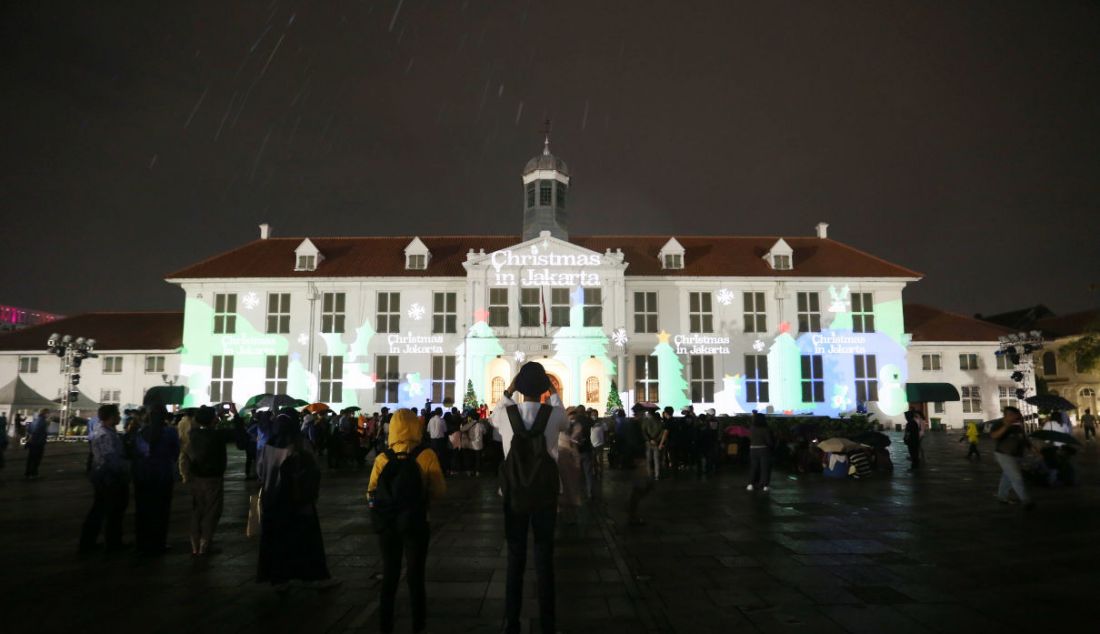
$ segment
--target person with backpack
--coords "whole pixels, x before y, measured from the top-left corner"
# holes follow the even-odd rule
[[[414,632],[421,632],[425,628],[427,603],[425,577],[426,559],[430,533],[428,510],[430,501],[440,497],[446,492],[446,485],[438,454],[422,443],[423,426],[413,410],[400,409],[390,419],[388,448],[375,459],[369,482],[367,495],[373,527],[378,535],[383,564],[383,575],[379,608],[380,632],[393,632],[396,594],[401,574],[402,556],[406,563],[406,579],[408,583]]]
[[[202,405],[195,414],[189,441],[181,454],[181,471],[190,488],[192,496],[192,510],[190,526],[190,538],[193,556],[208,555],[213,535],[222,514],[224,494],[224,475],[227,463],[226,440],[215,426],[217,418],[214,408]]]
[[[560,479],[557,465],[559,433],[567,428],[567,419],[560,398],[541,364],[531,361],[522,366],[494,409],[491,419],[495,437],[501,441],[504,457],[500,478],[505,520],[505,532],[508,554],[505,610],[506,634],[520,633],[523,579],[526,563],[528,530],[533,533],[541,632],[554,632],[556,620],[553,550]],[[517,390],[525,398],[517,404],[512,397]],[[540,403],[540,397],[547,392],[551,393],[546,403]]]

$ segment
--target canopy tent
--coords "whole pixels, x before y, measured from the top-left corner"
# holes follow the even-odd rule
[[[947,383],[907,383],[906,388],[907,400],[912,403],[929,403],[955,401],[961,401],[959,392],[954,385]]]
[[[18,375],[15,379],[0,389],[0,406],[9,406],[12,410],[42,408],[55,408],[55,403],[42,395],[26,384]]]
[[[99,404],[91,399],[81,391],[80,391],[76,400],[70,404],[73,410],[98,410]],[[60,405],[61,401],[60,396],[51,402],[55,405]]]

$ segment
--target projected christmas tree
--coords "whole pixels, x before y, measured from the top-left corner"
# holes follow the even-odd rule
[[[670,406],[678,410],[691,404],[686,392],[689,386],[683,375],[683,365],[675,351],[669,343],[670,334],[662,330],[657,336],[659,341],[651,354],[658,358],[658,393],[661,406]]]
[[[581,401],[579,390],[581,383],[581,365],[590,358],[594,358],[601,362],[605,377],[614,375],[616,366],[607,353],[609,338],[604,332],[602,326],[584,326],[585,314],[584,289],[578,286],[571,295],[570,320],[569,325],[559,328],[553,337],[555,353],[554,359],[563,363],[573,374],[572,384],[577,393],[566,395],[566,401]]]
[[[608,414],[618,409],[622,409],[623,405],[618,390],[616,380],[611,380],[610,389],[605,409]]]
[[[468,379],[466,390],[463,401],[463,409],[475,409],[480,405],[474,387],[472,379]]]

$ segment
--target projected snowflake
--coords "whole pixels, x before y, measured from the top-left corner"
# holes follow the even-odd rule
[[[752,345],[753,349],[757,352],[761,352],[765,349],[766,345],[761,339],[756,339]]]
[[[420,373],[410,373],[405,376],[408,382],[408,392],[410,397],[423,395],[423,391],[421,383]]]
[[[256,292],[248,292],[242,299],[242,304],[245,309],[250,310],[254,310],[260,303],[260,299]]]
[[[513,355],[515,360],[517,364],[523,364],[526,359],[526,353],[521,350],[516,350]]]
[[[627,344],[629,340],[625,328],[616,328],[611,334],[611,338],[614,343],[621,348]]]
[[[307,345],[309,342],[309,336],[305,333],[300,333],[297,338],[297,343],[300,345]]]
[[[716,299],[718,303],[724,306],[728,306],[732,304],[734,297],[733,292],[727,288],[723,288],[716,292]]]
[[[423,319],[426,313],[426,310],[424,306],[418,303],[412,303],[407,312],[408,316],[415,321],[419,321]]]

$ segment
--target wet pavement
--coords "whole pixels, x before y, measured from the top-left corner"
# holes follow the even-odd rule
[[[746,493],[744,467],[729,466],[705,483],[687,474],[662,481],[643,505],[647,527],[625,527],[624,500],[630,484],[625,474],[609,470],[602,485],[602,499],[588,506],[576,527],[559,526],[557,549],[559,631],[568,632],[891,632],[1022,631],[1073,623],[1090,614],[1100,583],[1100,468],[1096,444],[1087,446],[1076,459],[1080,484],[1070,489],[1031,488],[1039,506],[1033,511],[999,504],[991,497],[1000,475],[985,439],[982,463],[968,463],[955,434],[932,434],[926,441],[927,466],[917,475],[908,474],[895,442],[897,472],[862,481],[839,481],[776,470],[770,495]],[[330,569],[344,584],[326,594],[296,587],[286,599],[255,582],[256,544],[243,536],[250,482],[243,481],[241,454],[232,450],[224,514],[218,534],[220,553],[201,561],[190,558],[185,529],[191,502],[184,486],[176,486],[170,534],[173,552],[159,558],[75,554],[79,528],[90,501],[90,488],[82,474],[86,445],[49,445],[39,481],[22,481],[23,450],[11,446],[0,490],[0,591],[5,606],[4,631],[99,631],[375,631],[379,561],[363,498],[368,471],[326,474],[319,506]],[[448,497],[433,507],[433,533],[428,562],[430,632],[497,632],[503,611],[505,561],[502,522],[494,478],[452,478]],[[409,631],[403,587],[399,592],[399,631]],[[533,571],[529,570],[526,597],[534,598]],[[132,539],[132,503],[126,525],[126,540]],[[537,613],[529,600],[524,614]]]

